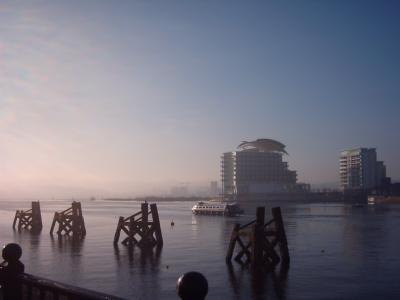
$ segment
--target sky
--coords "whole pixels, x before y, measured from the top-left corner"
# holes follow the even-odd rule
[[[75,1],[6,1],[0,0],[0,197],[75,197],[93,195],[122,196],[164,193],[173,185],[199,186],[220,179],[220,157],[223,152],[234,151],[241,141],[267,137],[278,140],[287,145],[289,168],[297,171],[299,181],[318,186],[338,184],[338,160],[341,150],[357,147],[377,147],[378,158],[386,163],[388,176],[400,181],[400,121],[400,2],[394,1],[110,1],[93,0]]]

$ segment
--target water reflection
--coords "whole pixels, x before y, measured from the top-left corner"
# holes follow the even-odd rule
[[[265,299],[267,295],[277,299],[286,299],[286,293],[288,278],[289,264],[280,264],[271,271],[259,269],[258,271],[252,270],[250,266],[239,265],[235,270],[232,264],[227,264],[227,269],[230,285],[235,296],[240,299],[242,288],[247,286],[246,281],[250,278],[251,291],[252,299]]]
[[[53,251],[57,251],[62,254],[67,253],[68,253],[72,256],[80,256],[81,253],[83,248],[85,239],[84,238],[67,236],[61,236],[61,235],[56,238],[52,235],[50,235],[50,239],[51,245]]]
[[[40,250],[39,249],[40,244],[41,240],[40,236],[40,232],[38,233],[32,232],[26,229],[22,229],[20,230],[14,230],[13,233],[14,241],[20,245],[22,247],[24,260],[29,257],[29,261],[31,261],[33,257],[37,257]],[[30,264],[35,266],[38,264],[37,260],[32,260],[34,261]]]
[[[123,249],[124,249],[122,255],[120,248],[117,243],[114,247],[114,253],[118,266],[125,265],[126,259],[123,257],[128,257],[129,266],[134,268],[136,259],[138,263],[137,265],[141,267],[140,268],[143,273],[150,270],[151,271],[157,270],[160,262],[160,258],[162,251],[162,247],[158,247],[143,249],[141,249],[132,245],[124,246]]]
[[[116,260],[116,266],[117,284],[122,286],[126,289],[128,285],[137,299],[156,299],[160,298],[160,293],[161,289],[160,284],[160,264],[162,251],[162,247],[143,249],[133,246],[124,246],[120,248],[119,245],[114,245],[114,252]]]

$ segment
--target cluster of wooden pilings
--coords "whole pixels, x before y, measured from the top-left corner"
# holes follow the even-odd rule
[[[150,204],[149,210],[149,204],[146,202],[141,204],[141,210],[138,212],[126,218],[121,216],[119,219],[116,232],[114,238],[114,245],[118,244],[122,232],[128,235],[122,240],[122,244],[130,246],[136,245],[142,249],[156,246],[159,248],[163,246],[163,240],[158,212],[157,204]],[[71,236],[75,238],[83,238],[86,234],[86,230],[82,210],[81,203],[73,201],[69,208],[60,212],[55,212],[50,231],[51,236],[54,232],[60,236]],[[39,201],[32,202],[32,209],[25,211],[21,210],[17,210],[14,219],[13,226],[14,230],[18,222],[18,230],[25,229],[35,232],[42,230],[42,221]]]
[[[263,267],[270,269],[280,263],[288,265],[290,260],[286,236],[280,208],[276,207],[271,209],[272,215],[272,219],[265,223],[265,207],[258,207],[256,211],[256,219],[244,225],[235,224],[232,233],[226,257],[226,262],[231,263],[235,250],[236,245],[238,245],[238,250],[234,258],[234,260],[241,264],[250,264],[253,268]],[[156,246],[159,248],[163,246],[163,240],[158,212],[156,204],[149,204],[146,202],[141,204],[141,210],[127,217],[119,217],[119,219],[114,237],[114,245],[118,245],[122,232],[126,235],[122,240],[122,244],[129,246],[137,246],[141,249],[148,249]],[[54,233],[56,225],[59,225],[56,233],[60,236],[62,235],[83,238],[86,234],[85,224],[82,212],[81,203],[73,201],[70,208],[63,211],[55,213],[51,227],[50,234]],[[42,228],[42,221],[39,202],[32,202],[32,208],[26,211],[18,210],[16,212],[13,224],[14,230],[18,221],[18,229],[27,229],[32,231],[40,231]]]
[[[271,208],[273,219],[265,223],[265,207],[258,207],[256,211],[256,219],[244,225],[235,224],[232,233],[226,257],[226,262],[231,263],[236,243],[239,247],[239,250],[233,259],[241,264],[250,264],[254,269],[258,269],[262,268],[271,269],[276,266],[279,262],[288,266],[290,260],[286,236],[280,208],[279,207]]]
[[[55,212],[54,218],[50,230],[50,234],[53,234],[56,224],[58,224],[57,234],[82,238],[86,235],[86,231],[82,212],[81,203],[73,201],[70,208],[60,212]],[[14,230],[18,222],[17,230],[25,229],[34,232],[40,232],[42,228],[42,221],[40,205],[39,201],[33,201],[31,209],[25,211],[21,210],[17,210],[15,216],[13,223]]]

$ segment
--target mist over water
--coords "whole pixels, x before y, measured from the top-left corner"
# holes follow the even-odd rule
[[[271,219],[269,207],[280,205],[283,213],[291,258],[289,270],[278,269],[264,277],[252,277],[250,270],[233,263],[231,269],[225,264],[225,256],[233,224],[237,222],[243,224],[254,219],[256,205],[245,207],[246,215],[239,217],[198,216],[191,215],[192,202],[162,202],[158,204],[164,242],[164,246],[159,253],[154,249],[153,253],[142,253],[137,247],[131,252],[121,244],[115,249],[112,245],[119,215],[126,217],[140,210],[139,202],[107,201],[82,201],[82,206],[87,232],[86,238],[81,241],[49,236],[49,231],[54,212],[64,210],[70,206],[70,201],[42,201],[41,205],[44,227],[39,235],[13,231],[12,223],[16,209],[30,209],[30,203],[26,201],[0,201],[0,240],[2,244],[17,242],[23,247],[22,261],[27,273],[131,299],[177,299],[175,288],[177,278],[183,273],[193,270],[202,272],[209,281],[209,299],[379,299],[399,299],[400,289],[397,283],[400,266],[400,243],[397,237],[400,224],[400,206],[372,206],[356,207],[345,204],[308,203],[304,204],[289,202],[267,203],[266,221]],[[175,224],[174,228],[170,226],[171,219]]]

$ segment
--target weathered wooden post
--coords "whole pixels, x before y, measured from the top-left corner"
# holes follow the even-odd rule
[[[240,224],[236,223],[233,228],[229,245],[228,250],[226,257],[226,262],[229,263],[230,263],[234,252],[235,247],[239,232],[240,226]]]
[[[276,230],[279,236],[278,245],[279,245],[282,261],[283,263],[288,264],[290,261],[289,251],[288,248],[286,235],[285,231],[280,207],[275,207],[273,208],[272,209],[272,214],[274,221],[275,219],[275,224]]]
[[[22,250],[19,245],[14,243],[10,243],[3,248],[2,255],[4,261],[1,265],[0,272],[0,281],[2,288],[3,298],[1,299],[8,300],[22,300],[22,286],[21,282],[18,277],[20,275],[24,273],[24,265],[19,260],[22,255]]]
[[[252,234],[252,242],[251,240],[252,245],[251,260],[256,263],[252,264],[254,265],[258,265],[257,264],[262,262],[263,258],[264,242],[264,225],[265,207],[257,207],[256,214],[256,221],[254,225],[253,223]]]
[[[40,205],[39,201],[33,202],[32,203],[32,230],[35,231],[40,231],[42,228],[43,227],[42,222],[41,212]]]
[[[162,236],[160,222],[157,208],[156,204],[151,204],[150,206],[153,222],[154,231],[156,238],[157,242],[157,246],[159,247],[163,246],[163,238]]]
[[[83,238],[86,234],[85,224],[82,212],[81,203],[73,201],[71,207],[61,212],[55,212],[53,220],[50,231],[50,234],[53,234],[54,229],[57,222],[59,226],[57,232],[58,235],[70,235],[72,232],[72,236],[78,238]]]
[[[149,246],[150,242],[150,238],[148,234],[149,227],[148,226],[148,217],[149,213],[148,208],[148,203],[146,202],[141,204],[142,219],[141,224],[141,228],[140,230],[142,234],[141,237],[142,237],[138,244],[141,247],[145,247]]]
[[[32,232],[37,232],[41,231],[42,227],[42,221],[41,214],[40,205],[39,201],[33,201],[31,205],[31,209],[25,211],[21,210],[17,210],[15,216],[13,223],[14,230],[17,222],[18,220],[18,230],[24,229],[28,229]]]
[[[124,224],[123,225],[124,221],[124,219],[121,215],[119,218],[119,220],[117,226],[117,227],[114,237],[114,244],[117,244],[120,237],[120,233],[123,228]]]
[[[122,244],[127,245],[136,245],[142,249],[155,246],[159,247],[163,246],[163,242],[158,212],[156,204],[150,204],[150,213],[148,207],[148,203],[142,203],[140,212],[138,212],[126,218],[120,216],[114,238],[114,245],[117,245],[122,231],[128,236],[122,240]],[[151,220],[149,220],[149,215],[151,215]]]
[[[86,235],[86,231],[85,227],[84,220],[82,213],[81,203],[79,202],[75,202],[75,200],[72,204],[72,231],[73,235],[85,236]]]
[[[135,228],[137,225],[135,222],[135,216],[131,216],[129,219],[128,228],[128,233],[127,233],[129,238],[124,241],[126,245],[127,243],[130,247],[134,245],[135,237],[134,239],[135,232]]]

